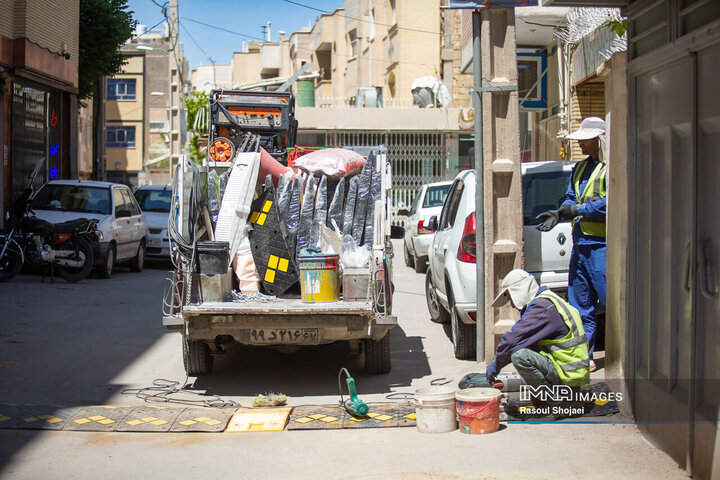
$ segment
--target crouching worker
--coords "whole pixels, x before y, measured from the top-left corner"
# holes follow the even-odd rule
[[[567,302],[546,287],[540,288],[532,275],[519,268],[508,273],[503,280],[500,293],[492,303],[492,307],[500,307],[508,303],[522,312],[521,319],[503,337],[498,346],[494,359],[487,367],[484,378],[481,374],[469,374],[460,383],[460,388],[466,388],[470,386],[492,386],[496,376],[504,366],[512,363],[525,382],[531,386],[552,385],[567,385],[571,387],[580,387],[589,384],[589,365],[588,342],[584,332],[579,312]]]

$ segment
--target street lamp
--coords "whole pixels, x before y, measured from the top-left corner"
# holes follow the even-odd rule
[[[137,50],[146,51],[158,51],[166,54],[170,53],[168,51],[157,47],[152,47],[145,45],[138,45],[134,48]]]

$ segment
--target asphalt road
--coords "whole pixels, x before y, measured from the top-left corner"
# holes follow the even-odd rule
[[[53,283],[41,283],[41,276],[24,274],[0,286],[0,404],[77,406],[82,405],[145,405],[142,399],[123,391],[150,387],[158,378],[188,386],[181,398],[201,401],[218,398],[248,407],[256,394],[272,391],[286,393],[289,405],[338,403],[337,373],[342,366],[348,368],[356,381],[359,396],[366,402],[384,401],[391,393],[410,393],[442,377],[454,384],[467,372],[482,370],[475,362],[455,360],[446,328],[429,322],[424,295],[424,277],[403,266],[401,252],[395,261],[395,311],[401,324],[391,332],[393,367],[388,375],[365,375],[360,357],[352,355],[344,344],[305,348],[290,354],[267,348],[238,347],[217,358],[213,375],[187,379],[182,366],[180,334],[167,332],[160,321],[164,275],[170,264],[150,264],[138,275],[121,266],[109,281],[92,277],[73,285],[59,278]],[[233,434],[87,433],[2,429],[0,424],[0,479],[71,478],[196,478],[203,476],[245,478],[276,474],[288,478],[402,478],[413,479],[582,477],[687,478],[668,457],[651,446],[629,424],[553,425],[510,425],[495,434],[471,436],[456,432],[426,436],[411,428]],[[560,452],[565,461],[547,463]]]

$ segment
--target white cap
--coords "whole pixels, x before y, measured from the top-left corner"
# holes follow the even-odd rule
[[[505,292],[509,293],[514,305],[519,309],[523,308],[536,296],[539,287],[534,277],[527,272],[521,269],[513,269],[503,279],[500,292],[493,301],[492,306],[497,307],[505,305],[508,300],[505,296]]]
[[[579,129],[566,136],[567,139],[574,140],[586,140],[598,137],[599,136],[605,134],[605,121],[598,117],[587,117],[582,121]]]

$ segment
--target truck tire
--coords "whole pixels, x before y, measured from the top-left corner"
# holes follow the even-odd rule
[[[449,301],[451,309],[450,315],[451,317],[451,324],[452,340],[455,357],[458,359],[474,359],[476,356],[476,325],[464,323],[460,318],[454,303],[454,300],[451,295]]]
[[[375,341],[372,339],[366,339],[364,343],[365,369],[366,373],[375,374],[383,374],[388,373],[391,369],[390,338],[389,331],[381,340]]]
[[[202,341],[190,341],[184,336],[182,337],[183,349],[183,362],[186,373],[189,376],[209,375],[212,371],[213,363],[213,357],[207,344]]]

